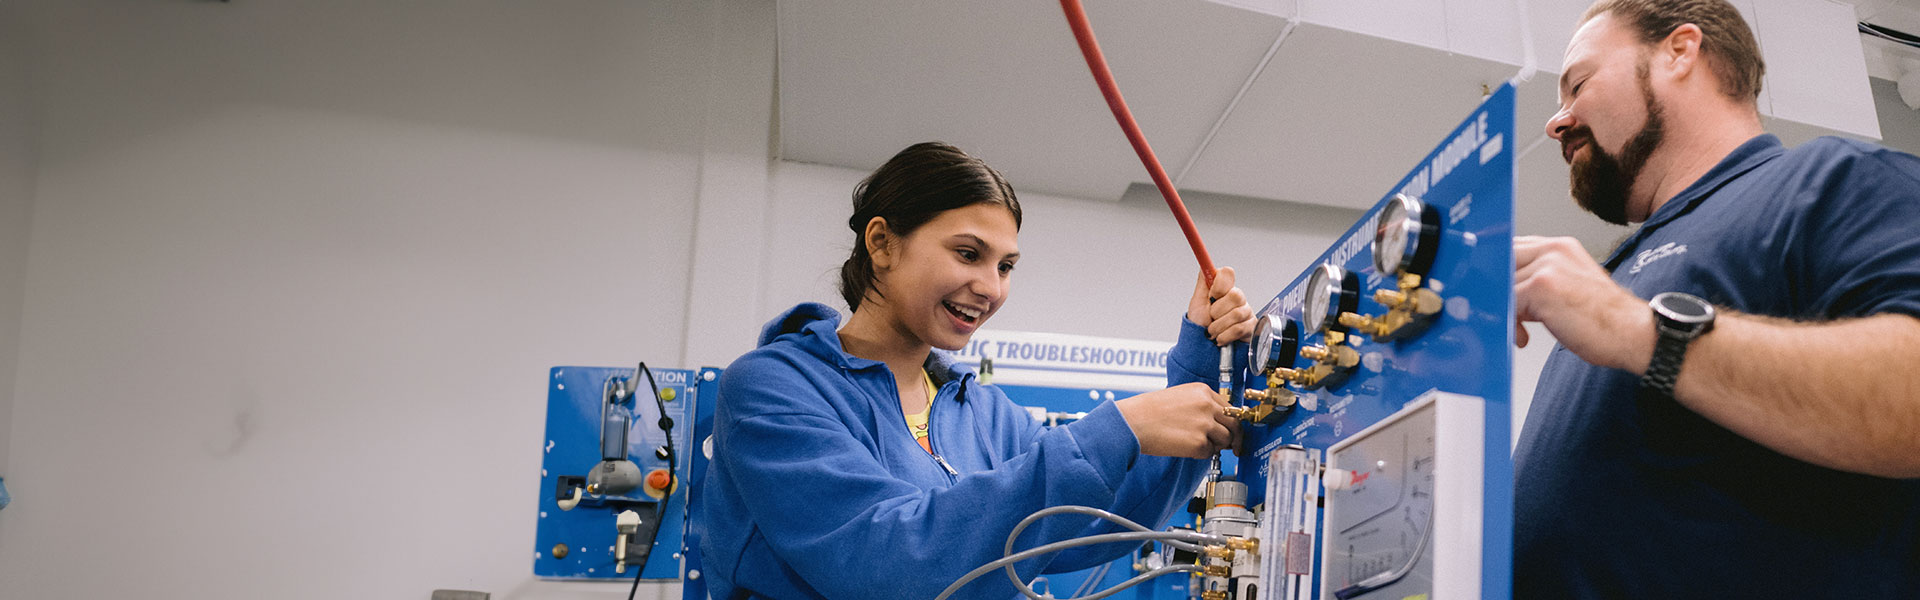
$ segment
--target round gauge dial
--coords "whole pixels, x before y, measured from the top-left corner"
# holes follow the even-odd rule
[[[1397,193],[1382,209],[1376,222],[1376,229],[1372,247],[1374,266],[1380,274],[1390,276],[1405,272],[1423,276],[1431,266],[1440,231],[1440,217],[1437,209],[1413,197]]]
[[[1291,367],[1293,358],[1298,349],[1299,326],[1297,321],[1276,315],[1265,315],[1258,321],[1254,335],[1254,342],[1250,349],[1252,366],[1260,373],[1268,373],[1283,367]]]
[[[1328,263],[1322,263],[1309,277],[1305,294],[1302,319],[1306,327],[1314,331],[1345,330],[1338,322],[1340,312],[1352,312],[1358,309],[1358,278],[1341,267]]]

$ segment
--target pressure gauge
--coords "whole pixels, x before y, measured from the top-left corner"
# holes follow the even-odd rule
[[[1358,307],[1358,278],[1343,268],[1329,263],[1322,263],[1309,277],[1305,293],[1302,319],[1305,326],[1313,331],[1344,331],[1345,327],[1338,323],[1338,315],[1343,312],[1355,312]]]
[[[1299,326],[1297,321],[1276,315],[1265,315],[1257,322],[1251,353],[1251,363],[1258,373],[1269,373],[1279,368],[1291,367],[1293,358],[1298,349]]]
[[[1440,216],[1437,209],[1413,197],[1403,194],[1395,194],[1383,207],[1376,222],[1376,229],[1372,247],[1374,266],[1381,275],[1391,276],[1404,272],[1424,276],[1432,265],[1440,231]]]

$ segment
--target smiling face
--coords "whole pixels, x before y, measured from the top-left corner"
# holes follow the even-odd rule
[[[964,347],[973,333],[1003,305],[1010,291],[1010,275],[1019,257],[1017,245],[1018,228],[1007,206],[993,203],[980,203],[942,212],[904,237],[888,237],[882,247],[872,247],[877,273],[877,291],[858,310],[877,309],[891,329],[908,341],[952,351]]]
[[[1571,192],[1578,205],[1604,220],[1619,225],[1645,219],[1647,210],[1630,205],[1631,193],[1651,155],[1662,145],[1665,130],[1661,105],[1655,98],[1651,84],[1647,48],[1610,13],[1603,13],[1586,22],[1575,34],[1568,47],[1559,89],[1561,110],[1546,124],[1547,134],[1561,142],[1563,157],[1571,167]]]

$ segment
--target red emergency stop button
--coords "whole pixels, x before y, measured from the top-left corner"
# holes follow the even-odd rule
[[[666,469],[654,469],[646,475],[645,483],[648,488],[655,490],[666,490],[672,482],[671,474]]]

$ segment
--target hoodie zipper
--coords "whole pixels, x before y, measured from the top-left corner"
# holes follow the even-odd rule
[[[942,469],[948,476],[950,483],[957,481],[958,472],[936,451],[931,449],[937,444],[933,431],[933,415],[934,411],[933,406],[937,404],[938,392],[937,388],[929,399],[928,430],[928,448],[923,450],[934,464]],[[900,415],[901,432],[905,434],[914,447],[920,447],[914,439],[911,425],[906,422],[904,411],[904,406],[899,403],[900,390],[896,379],[890,376],[887,379],[889,385],[894,388],[893,398],[898,409],[894,413]]]
[[[957,471],[934,449],[938,442],[933,434],[935,430],[934,423],[934,415],[937,411],[935,407],[938,403],[939,389],[935,387],[929,398],[928,427],[928,442],[929,454],[938,466],[945,470],[952,483],[958,475]]]
[[[948,465],[947,460],[941,457],[939,450],[932,450],[936,443],[933,439],[933,406],[940,403],[934,401],[942,395],[936,389],[932,398],[927,398],[927,456],[933,456],[933,462],[938,463],[942,469],[947,469],[947,477],[948,481],[960,476],[960,471],[954,471],[954,465]],[[914,435],[911,430],[905,435]],[[904,419],[905,415],[899,415]]]

